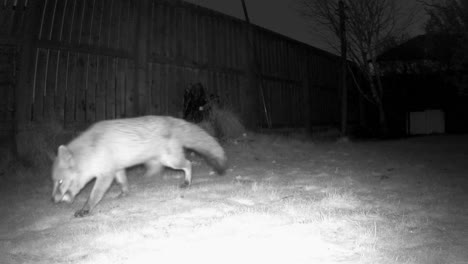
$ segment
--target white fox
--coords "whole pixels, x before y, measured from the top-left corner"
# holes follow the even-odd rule
[[[181,187],[186,187],[191,184],[192,174],[191,163],[185,157],[184,148],[192,150],[204,157],[209,164],[220,174],[224,173],[227,165],[227,160],[224,150],[214,138],[198,126],[181,119],[165,116],[143,116],[143,117],[109,120],[97,122],[67,145],[61,145],[58,149],[58,154],[54,161],[52,169],[53,189],[52,197],[54,202],[73,202],[74,198],[87,183],[96,177],[95,183],[88,200],[82,209],[76,211],[75,217],[81,217],[90,213],[102,198],[115,179],[121,187],[122,195],[126,195],[129,191],[125,169],[138,164],[145,164],[147,168],[146,175],[152,175],[159,171],[162,166],[183,170],[185,174],[185,179]]]

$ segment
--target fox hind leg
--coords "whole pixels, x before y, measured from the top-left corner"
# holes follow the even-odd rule
[[[121,189],[121,193],[119,196],[119,197],[123,197],[128,195],[129,191],[128,182],[125,170],[124,169],[116,172],[115,177],[116,180],[119,185],[120,185]]]
[[[74,216],[77,217],[82,217],[88,215],[95,207],[100,201],[103,197],[105,193],[109,188],[114,178],[115,177],[110,177],[110,175],[101,175],[103,176],[97,178],[90,195],[87,202],[86,203],[83,208],[75,212]]]
[[[183,183],[179,186],[182,188],[186,188],[191,184],[192,174],[192,169],[191,162],[185,158],[184,152],[182,147],[180,146],[173,146],[173,148],[162,156],[160,161],[162,165],[178,170],[183,170],[185,175],[185,179]]]

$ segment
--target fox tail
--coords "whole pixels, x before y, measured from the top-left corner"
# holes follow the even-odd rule
[[[180,120],[181,122],[175,126],[175,128],[173,132],[178,140],[181,142],[184,147],[192,150],[203,156],[209,165],[219,174],[224,174],[227,167],[227,159],[225,153],[223,149],[217,141],[217,140],[210,135],[204,130],[195,124]]]

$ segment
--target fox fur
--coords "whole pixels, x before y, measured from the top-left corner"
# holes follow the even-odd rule
[[[192,176],[192,165],[185,157],[184,149],[190,149],[201,155],[214,169],[218,174],[223,174],[227,166],[227,159],[224,151],[217,141],[200,127],[184,120],[167,116],[142,116],[144,117],[129,118],[101,121],[94,124],[68,144],[59,146],[52,168],[53,191],[52,198],[55,203],[62,202],[71,203],[84,186],[95,178],[96,180],[90,195],[84,207],[75,213],[75,217],[81,217],[87,215],[95,208],[111,185],[114,178],[121,188],[121,195],[126,195],[128,191],[128,184],[125,169],[134,165],[143,164],[147,167],[146,175],[150,176],[156,173],[164,166],[184,171],[185,179],[181,187],[187,187],[191,184]]]

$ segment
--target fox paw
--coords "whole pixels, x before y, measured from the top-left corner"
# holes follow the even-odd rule
[[[190,186],[190,182],[186,181],[183,182],[185,183],[180,184],[179,187],[182,188],[188,188]]]
[[[89,210],[81,209],[77,211],[76,211],[74,215],[76,217],[83,217],[87,215],[89,215]]]

